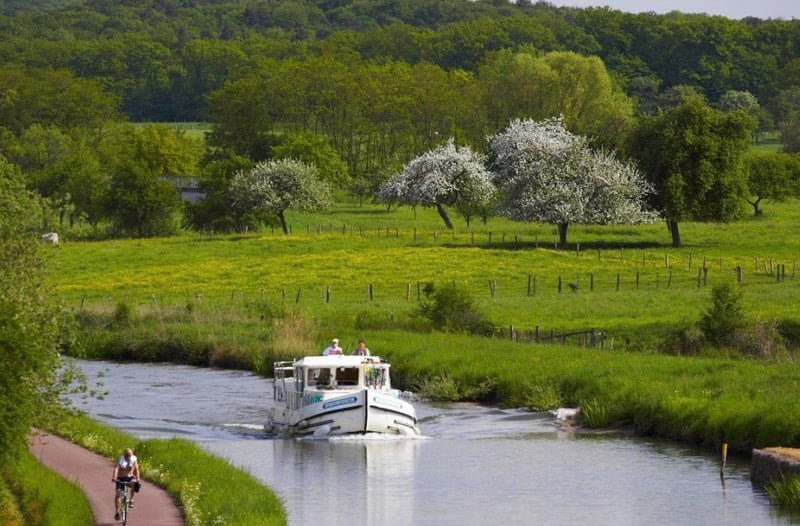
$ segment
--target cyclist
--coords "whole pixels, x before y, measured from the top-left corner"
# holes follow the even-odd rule
[[[115,465],[112,481],[116,482],[115,505],[115,520],[120,520],[120,509],[122,494],[124,487],[120,482],[134,482],[138,483],[140,476],[138,459],[133,453],[132,449],[128,448],[124,452]],[[131,491],[131,499],[129,503],[129,507],[133,507],[134,503],[133,496],[135,492]]]

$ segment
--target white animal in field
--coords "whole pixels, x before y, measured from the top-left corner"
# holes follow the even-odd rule
[[[51,232],[46,234],[42,235],[42,242],[46,244],[58,245],[59,243],[59,236],[56,232]]]

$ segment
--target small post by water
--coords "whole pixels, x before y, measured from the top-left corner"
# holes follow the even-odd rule
[[[720,474],[722,475],[724,474],[724,470],[726,466],[727,456],[728,444],[727,442],[723,442],[721,448],[721,457]]]

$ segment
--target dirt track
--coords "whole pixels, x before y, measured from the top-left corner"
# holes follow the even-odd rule
[[[112,479],[114,464],[106,458],[91,452],[56,436],[44,434],[30,438],[30,451],[41,463],[57,472],[65,478],[78,484],[85,493],[93,511],[95,526],[109,526],[120,524],[114,518],[114,486]],[[172,498],[163,489],[143,480],[141,491],[135,496],[135,506],[129,516],[128,524],[132,526],[181,526],[185,524],[181,514]],[[146,477],[146,471],[141,474]]]

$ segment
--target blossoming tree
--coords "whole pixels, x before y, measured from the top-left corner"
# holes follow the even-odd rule
[[[448,229],[454,228],[445,206],[455,206],[468,221],[475,211],[490,204],[496,191],[491,181],[491,175],[485,167],[484,158],[467,146],[456,147],[451,138],[447,143],[422,154],[405,165],[401,173],[393,177],[382,186],[377,196],[382,202],[435,207]]]
[[[656,214],[646,209],[644,198],[652,190],[633,164],[620,162],[610,151],[592,151],[586,138],[569,132],[560,117],[537,122],[529,119],[512,121],[504,131],[489,138],[490,168],[494,175],[494,181],[503,196],[497,212],[512,220],[547,222],[558,226],[560,246],[566,248],[568,226],[575,223],[586,224],[631,224],[655,221]]]
[[[325,183],[320,181],[316,167],[293,159],[281,159],[261,162],[248,171],[238,173],[231,181],[229,192],[232,207],[242,214],[250,213],[277,214],[284,232],[288,235],[288,228],[285,217],[285,210],[292,209],[306,211],[314,211],[327,208],[331,201],[331,188]]]

